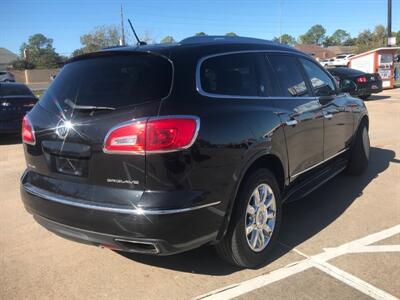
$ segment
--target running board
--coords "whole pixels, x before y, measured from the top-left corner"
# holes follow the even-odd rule
[[[298,184],[296,184],[290,189],[288,191],[283,199],[283,202],[292,202],[303,198],[324,184],[347,168],[347,160],[342,159],[335,164],[328,167],[322,169],[311,177],[311,178]]]

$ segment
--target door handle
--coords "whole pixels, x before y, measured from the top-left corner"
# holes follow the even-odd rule
[[[290,119],[292,120],[289,120],[285,122],[286,124],[286,125],[290,126],[294,126],[299,123],[298,122],[298,121],[294,119]]]
[[[324,113],[324,118],[327,119],[332,119],[333,115],[330,113]]]

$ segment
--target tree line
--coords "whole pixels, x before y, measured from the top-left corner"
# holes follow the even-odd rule
[[[302,44],[314,44],[325,47],[332,46],[353,46],[356,53],[364,52],[373,49],[386,46],[387,44],[387,31],[384,25],[379,25],[375,26],[374,30],[367,29],[359,33],[357,37],[353,37],[346,31],[342,29],[338,29],[331,35],[326,35],[326,29],[320,23],[313,26],[306,32],[296,38],[293,36],[288,34],[284,34],[280,37],[274,37],[274,41],[289,45]],[[400,31],[391,33],[395,36],[397,41],[397,45],[400,45]]]
[[[273,37],[274,41],[293,46],[296,44],[316,44],[324,47],[333,46],[353,46],[356,53],[359,53],[387,45],[387,29],[382,25],[378,25],[372,30],[367,29],[359,33],[357,37],[353,37],[346,31],[342,29],[338,29],[331,35],[326,35],[326,30],[321,24],[316,24],[297,38],[287,33],[283,34],[279,37]],[[20,48],[20,58],[13,62],[13,69],[53,68],[62,66],[68,58],[57,53],[53,45],[53,39],[47,37],[39,33],[29,37],[27,42],[22,44]],[[74,50],[71,56],[75,56],[96,51],[100,49],[119,45],[121,35],[118,26],[100,26],[80,37],[81,48]],[[139,39],[149,44],[156,43],[156,40],[147,30]],[[168,35],[161,39],[159,43],[167,44],[176,42],[172,35]],[[392,35],[397,37],[397,45],[400,45],[400,30]],[[127,40],[135,44],[133,37],[128,32]],[[206,36],[206,32],[198,32],[194,36]],[[236,32],[228,32],[225,36],[237,36]]]

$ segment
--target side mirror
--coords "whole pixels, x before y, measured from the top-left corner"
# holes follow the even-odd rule
[[[345,93],[349,93],[351,94],[357,91],[357,86],[353,81],[346,79],[340,81],[339,86],[340,91]]]

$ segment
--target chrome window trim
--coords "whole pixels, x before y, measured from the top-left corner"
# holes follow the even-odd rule
[[[325,159],[320,162],[309,167],[304,170],[297,173],[291,176],[290,175],[290,179],[294,179],[296,177],[308,171],[309,171],[314,168],[342,154],[348,150],[350,149],[348,148],[346,148],[333,155],[328,158]]]
[[[268,96],[251,96],[229,95],[217,94],[211,93],[204,91],[201,85],[201,67],[202,63],[208,59],[216,57],[235,54],[254,53],[264,53],[269,54],[267,53],[289,54],[295,56],[303,57],[309,59],[311,59],[305,54],[301,53],[282,50],[242,50],[240,51],[231,51],[218,53],[205,56],[202,57],[198,60],[196,68],[196,79],[195,77],[196,84],[196,88],[197,92],[203,96],[212,98],[229,99],[240,99],[263,100],[286,99],[313,99],[317,98],[312,96],[300,97],[290,97]]]
[[[42,189],[34,186],[28,183],[24,183],[22,186],[24,191],[34,196],[39,197],[46,200],[55,202],[66,205],[87,209],[110,212],[117,213],[129,214],[142,215],[160,215],[173,214],[187,212],[204,208],[217,205],[221,203],[221,201],[190,207],[177,209],[155,210],[135,208],[134,209],[128,208],[123,208],[115,206],[102,206],[88,203],[88,201],[84,202],[72,197],[59,195]]]

